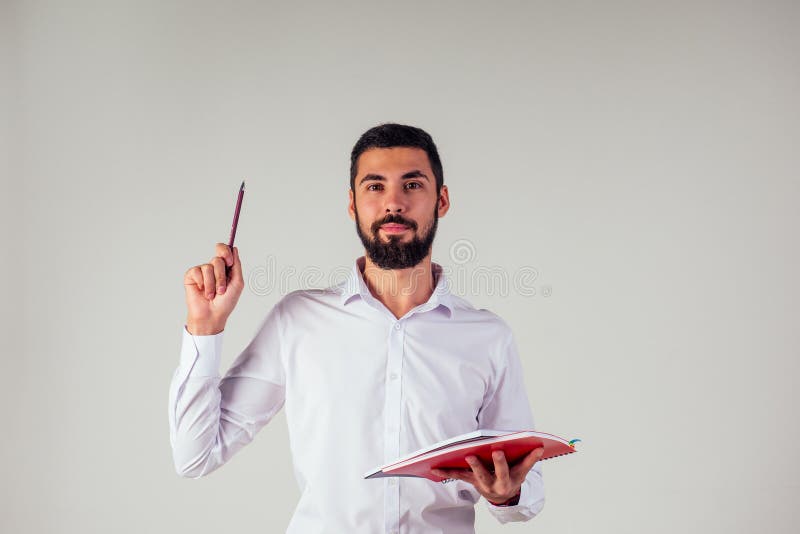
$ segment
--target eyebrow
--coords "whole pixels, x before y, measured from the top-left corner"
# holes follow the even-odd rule
[[[430,180],[426,174],[419,170],[414,170],[406,173],[401,176],[401,179],[405,180],[415,178],[423,178],[429,182]],[[359,185],[363,184],[366,181],[384,181],[387,179],[383,176],[378,174],[367,174],[359,181]]]

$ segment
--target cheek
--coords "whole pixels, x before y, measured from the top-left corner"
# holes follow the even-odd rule
[[[371,198],[366,195],[361,195],[358,199],[356,206],[360,212],[369,213],[375,210],[379,209],[380,203],[377,199]]]
[[[373,204],[375,203],[365,202],[360,202],[355,206],[357,209],[357,214],[363,225],[364,224],[375,220],[382,215],[380,215],[380,208]]]
[[[371,225],[374,220],[373,216],[367,211],[362,211],[363,207],[359,205],[357,212],[358,213],[354,213],[354,217],[362,231],[368,234],[372,233],[371,229]]]

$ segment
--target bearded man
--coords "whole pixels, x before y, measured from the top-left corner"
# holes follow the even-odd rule
[[[298,290],[285,295],[267,314],[249,345],[241,352],[223,378],[219,374],[223,329],[245,286],[238,249],[219,242],[210,262],[190,268],[184,276],[188,314],[182,336],[181,359],[170,386],[169,423],[175,469],[180,475],[197,479],[224,464],[285,406],[294,470],[301,494],[287,533],[474,533],[475,504],[484,496],[490,512],[502,523],[529,520],[544,508],[539,448],[514,465],[508,465],[502,451],[495,451],[492,466],[468,456],[470,470],[437,472],[454,480],[446,485],[421,478],[362,478],[368,470],[450,437],[480,429],[523,430],[535,428],[513,332],[501,318],[451,293],[442,267],[430,259],[439,218],[447,213],[450,203],[439,154],[431,136],[417,127],[384,123],[365,132],[352,149],[348,211],[366,254],[356,259],[349,277],[340,284],[321,290]]]

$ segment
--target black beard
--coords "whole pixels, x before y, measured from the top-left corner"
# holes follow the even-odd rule
[[[410,242],[406,243],[401,242],[402,235],[388,235],[388,242],[382,242],[378,234],[381,225],[389,223],[405,224],[414,233],[417,227],[415,223],[397,215],[389,215],[383,219],[374,223],[371,228],[373,239],[364,234],[361,229],[357,210],[354,209],[356,221],[356,231],[365,248],[366,254],[373,263],[382,269],[404,269],[413,267],[420,263],[429,253],[434,239],[438,224],[438,210],[434,208],[433,223],[428,233],[420,238],[415,234]]]

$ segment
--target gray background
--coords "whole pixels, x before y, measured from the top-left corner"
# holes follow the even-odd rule
[[[283,532],[297,500],[282,412],[237,458],[204,480],[181,480],[172,470],[167,427],[167,387],[176,363],[185,311],[182,278],[186,268],[209,260],[215,242],[227,240],[237,186],[246,177],[247,194],[237,239],[249,284],[226,330],[224,366],[242,350],[266,312],[289,289],[327,285],[311,272],[334,278],[362,251],[346,211],[349,152],[359,133],[383,121],[420,125],[435,136],[453,201],[434,244],[434,260],[471,278],[480,272],[537,274],[524,288],[489,284],[457,288],[466,298],[503,316],[516,331],[531,402],[539,429],[583,440],[580,453],[544,465],[548,504],[534,522],[501,526],[479,504],[478,532],[621,533],[797,532],[800,467],[793,447],[798,441],[798,222],[799,18],[797,2],[360,2],[64,2],[3,2],[0,13],[3,256],[3,359],[0,526],[3,533]],[[285,287],[260,279],[269,271],[284,275]]]

